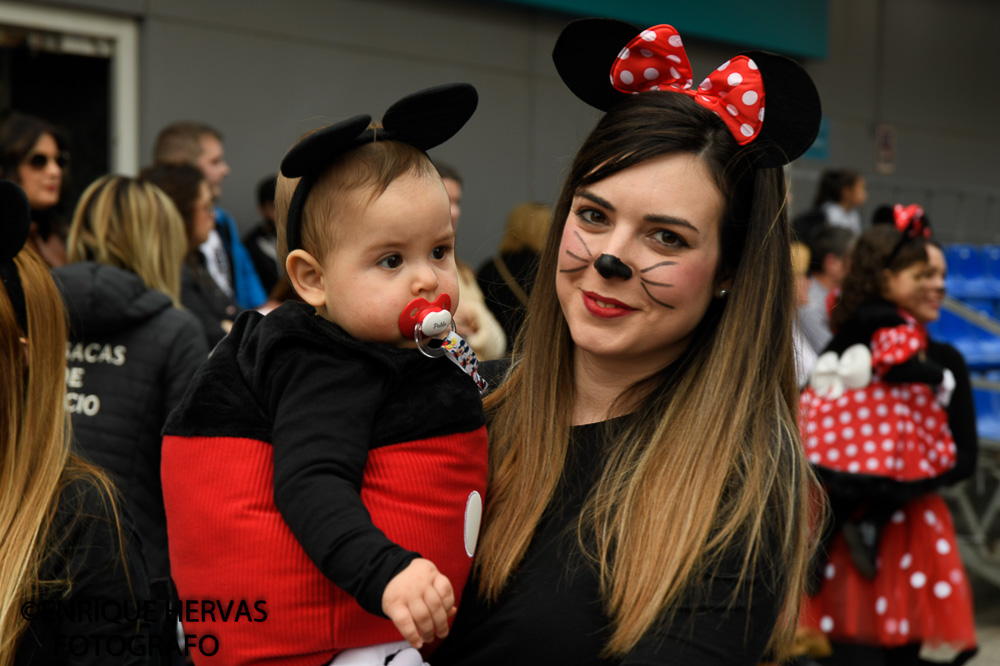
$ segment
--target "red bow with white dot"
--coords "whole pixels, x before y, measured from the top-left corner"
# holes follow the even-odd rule
[[[689,95],[699,104],[717,114],[727,126],[739,145],[745,145],[753,140],[760,131],[764,116],[764,91],[763,80],[755,62],[745,55],[737,56],[723,64],[700,84],[697,90],[692,90],[693,73],[680,36],[674,27],[662,24],[643,31],[624,48],[614,62],[611,72],[611,82],[615,89],[627,93],[634,93],[667,89]]]
[[[899,231],[904,233],[904,236],[913,238],[922,236],[929,239],[932,233],[924,215],[924,211],[922,207],[916,204],[911,204],[905,207],[901,204],[895,204],[893,211],[895,226]]]

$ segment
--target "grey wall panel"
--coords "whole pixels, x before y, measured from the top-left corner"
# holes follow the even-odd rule
[[[511,206],[526,199],[554,200],[570,159],[598,115],[565,91],[550,62],[551,47],[568,16],[506,4],[453,0],[36,0],[37,4],[137,16],[141,30],[141,159],[147,162],[155,132],[166,123],[183,117],[202,119],[223,129],[233,170],[222,201],[246,228],[253,222],[253,188],[258,178],[273,170],[287,147],[300,133],[323,122],[365,110],[377,113],[403,93],[448,80],[469,80],[481,90],[481,111],[455,140],[434,152],[464,172],[467,186],[459,253],[473,264],[491,255]],[[838,0],[829,3],[829,58],[803,63],[817,81],[830,127],[830,152],[826,161],[803,160],[792,169],[793,213],[806,208],[822,168],[850,166],[867,175],[873,194],[863,218],[888,197],[922,197],[940,218],[950,218],[949,240],[994,239],[1000,229],[1000,159],[1000,123],[994,123],[1000,97],[992,73],[1000,70],[1000,52],[993,48],[995,26],[1000,24],[1000,4],[989,0]],[[737,50],[737,46],[686,39],[697,81]],[[896,172],[889,176],[875,174],[875,125],[890,123],[898,132]]]

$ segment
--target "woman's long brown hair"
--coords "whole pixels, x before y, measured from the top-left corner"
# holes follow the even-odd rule
[[[752,152],[740,149],[719,120],[683,95],[655,94],[633,95],[604,116],[580,149],[560,196],[529,305],[525,331],[515,346],[515,362],[505,383],[485,401],[491,424],[491,469],[485,525],[476,560],[481,595],[495,601],[519,566],[543,513],[556,492],[567,457],[574,400],[572,339],[557,299],[555,281],[559,242],[574,194],[584,186],[663,154],[688,153],[704,158],[727,204],[723,215],[719,275],[733,278],[731,293],[725,301],[714,299],[671,382],[663,369],[632,387],[621,404],[638,405],[626,434],[608,442],[608,462],[588,498],[579,523],[579,537],[599,572],[603,601],[613,626],[605,654],[624,656],[656,622],[675,613],[682,598],[736,552],[741,563],[739,593],[752,593],[754,584],[768,586],[781,602],[782,614],[769,646],[780,651],[794,630],[809,557],[811,528],[819,514],[815,481],[801,449],[796,422],[798,395],[795,383],[792,344],[794,284],[790,266],[790,232],[784,207],[785,183],[781,169],[752,170]]]
[[[841,296],[831,314],[831,325],[835,330],[852,318],[863,303],[882,297],[886,285],[884,270],[896,273],[920,261],[927,262],[926,241],[920,237],[903,241],[902,233],[890,224],[878,224],[867,230],[857,239],[850,257],[850,267],[841,288]],[[901,246],[893,253],[900,241]]]
[[[71,482],[82,481],[95,487],[107,506],[106,514],[114,517],[118,543],[118,554],[124,564],[125,556],[116,493],[104,472],[70,453],[68,416],[64,409],[67,328],[62,300],[44,262],[27,247],[14,259],[25,294],[28,331],[21,331],[6,291],[0,286],[0,466],[0,644],[0,666],[12,664],[18,644],[27,624],[19,609],[26,601],[36,601],[55,587],[68,587],[71,581],[41,579],[43,562],[57,547],[62,534],[54,534],[50,527],[63,491]]]

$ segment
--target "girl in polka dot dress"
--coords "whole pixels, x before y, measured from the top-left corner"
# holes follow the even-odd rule
[[[955,381],[948,370],[926,358],[927,334],[910,313],[923,295],[927,259],[922,209],[897,207],[897,225],[874,226],[858,239],[841,297],[830,318],[837,334],[818,362],[809,386],[801,397],[800,423],[806,452],[829,492],[833,521],[821,551],[816,594],[805,599],[801,623],[824,631],[834,644],[833,664],[918,664],[920,657],[943,663],[961,664],[976,651],[971,593],[958,552],[950,514],[941,496],[928,491],[934,480],[955,466],[956,449],[944,409]]]

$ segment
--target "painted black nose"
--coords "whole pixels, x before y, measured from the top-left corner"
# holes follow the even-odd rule
[[[618,278],[629,280],[632,276],[632,269],[625,264],[618,258],[612,255],[603,254],[595,261],[594,265],[599,274],[605,279]]]

